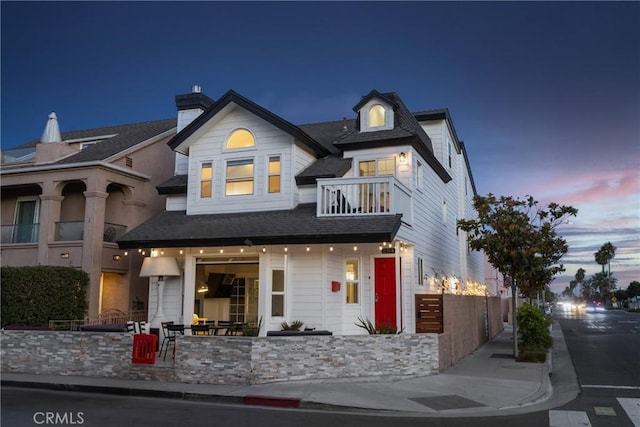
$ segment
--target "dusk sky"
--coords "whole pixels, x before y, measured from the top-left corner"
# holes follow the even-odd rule
[[[458,135],[466,144],[478,194],[525,196],[530,194],[543,203],[552,201],[579,208],[578,216],[558,230],[568,240],[570,251],[562,260],[567,270],[552,283],[552,290],[561,292],[581,266],[589,277],[601,270],[593,255],[608,240],[618,248],[610,267],[621,289],[640,277],[640,2],[144,2],[1,2],[1,142],[3,150],[41,137],[49,112],[56,111],[62,132],[73,130],[176,117],[174,95],[188,92],[195,83],[214,100],[231,88],[294,124],[354,118],[353,107],[368,91],[397,92],[411,111],[449,108]]]

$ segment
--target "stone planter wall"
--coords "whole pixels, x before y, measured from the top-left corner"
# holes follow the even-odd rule
[[[170,362],[171,354],[167,357],[168,363],[158,363],[154,365],[135,365],[131,363],[133,334],[100,332],[16,331],[1,331],[0,368],[1,372],[15,372],[89,376],[216,384],[256,384],[276,381],[338,379],[363,379],[375,377],[399,378],[435,374],[439,368],[438,334],[412,334],[363,336],[232,337],[204,336],[177,336],[175,362]]]

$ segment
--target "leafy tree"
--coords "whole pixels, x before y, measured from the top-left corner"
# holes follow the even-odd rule
[[[565,240],[557,235],[555,230],[558,225],[565,221],[567,217],[577,215],[577,209],[569,206],[562,206],[553,202],[544,207],[539,207],[538,202],[531,195],[522,200],[508,196],[496,197],[490,193],[486,197],[478,196],[474,198],[474,205],[479,217],[474,220],[458,220],[458,228],[468,233],[469,244],[472,249],[484,251],[489,261],[496,269],[512,278],[512,312],[516,314],[516,284],[526,293],[542,291],[556,273],[564,271],[563,265],[556,264],[567,251],[568,247]],[[518,340],[514,338],[514,356],[518,357]],[[514,334],[517,334],[517,319],[514,315]]]
[[[614,291],[616,286],[617,280],[615,277],[611,276],[605,272],[603,273],[597,273],[591,277],[591,286],[599,295],[600,299],[607,300],[612,292]]]
[[[635,297],[640,297],[640,282],[638,281],[632,281],[627,288],[627,293],[628,297],[632,298]]]

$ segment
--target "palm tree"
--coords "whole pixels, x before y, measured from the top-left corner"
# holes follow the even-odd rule
[[[611,242],[608,242],[603,245],[601,249],[604,253],[605,254],[605,258],[608,264],[608,274],[610,277],[611,273],[610,262],[615,256],[615,252],[617,248],[613,246]]]
[[[595,253],[594,254],[595,260],[598,264],[602,265],[602,274],[606,273],[605,272],[605,266],[607,263],[606,255],[602,248],[600,250]]]

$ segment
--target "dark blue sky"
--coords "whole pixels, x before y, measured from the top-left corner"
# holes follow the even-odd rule
[[[580,209],[580,215],[566,232],[572,249],[564,260],[570,275],[581,265],[589,275],[599,271],[592,254],[607,240],[620,248],[612,266],[624,287],[640,275],[640,2],[137,2],[2,2],[1,139],[3,149],[41,137],[49,112],[56,111],[63,131],[175,117],[174,96],[199,83],[206,94],[215,99],[231,88],[295,124],[354,117],[353,105],[372,89],[397,92],[412,111],[449,107],[458,134],[467,146],[478,192],[522,196],[529,193],[544,201],[572,204]]]

